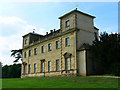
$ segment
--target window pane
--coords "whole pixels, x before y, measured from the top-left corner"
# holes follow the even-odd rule
[[[37,48],[35,48],[34,51],[34,55],[37,55]]]
[[[43,46],[40,48],[42,49],[42,53],[46,52],[45,51],[45,47]]]
[[[24,56],[26,59],[26,53],[25,51]]]
[[[51,61],[49,61],[48,64],[48,70],[50,73],[51,69]]]
[[[66,38],[66,46],[67,46],[71,45],[69,43],[69,38]]]
[[[48,44],[48,51],[51,51],[52,49],[52,44]]]
[[[70,21],[68,21],[70,20],[66,21],[66,26],[70,26]]]
[[[31,73],[31,65],[29,65],[29,73]]]
[[[34,64],[34,73],[36,73],[36,64]]]
[[[60,48],[59,41],[57,41],[56,44],[56,48]]]
[[[56,70],[59,71],[59,60],[56,60]]]
[[[67,67],[67,70],[70,70],[70,58],[65,59],[67,60],[66,62],[67,64],[66,63]]]
[[[29,50],[29,56],[31,56],[31,50]]]
[[[44,72],[44,62],[42,60],[42,72]]]

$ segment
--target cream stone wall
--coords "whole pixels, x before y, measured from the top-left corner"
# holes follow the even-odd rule
[[[71,33],[67,33],[69,34],[62,35],[62,44],[61,41],[61,36],[59,37],[53,38],[47,41],[43,42],[40,43],[29,47],[25,49],[23,49],[23,62],[26,62],[27,63],[27,67],[26,74],[28,74],[28,65],[31,64],[31,76],[34,76],[34,64],[37,64],[37,73],[40,73],[41,71],[41,61],[39,60],[45,59],[45,76],[50,76],[61,75],[61,72],[56,72],[56,60],[60,60],[60,69],[61,71],[61,66],[62,66],[62,70],[65,70],[65,59],[63,55],[65,52],[66,54],[66,51],[72,54],[71,63],[71,69],[74,69],[74,72],[70,72],[75,74],[76,73],[75,68],[76,68],[75,61],[75,51],[76,53],[75,49],[76,51],[75,46],[75,35],[74,37],[75,33],[73,32]],[[66,47],[65,44],[65,39],[69,37],[70,39],[70,46]],[[49,74],[48,69],[48,61],[51,61],[51,71]],[[56,41],[59,41],[60,43],[60,48],[58,49],[56,49]],[[51,43],[52,45],[52,51],[48,51],[48,44]],[[45,46],[45,51],[43,54],[41,51],[41,46],[45,45],[43,46]],[[37,48],[37,55],[34,55],[34,48]],[[29,58],[29,50],[32,50],[32,54]],[[25,51],[27,53],[27,57],[25,59],[24,56]],[[62,53],[62,65],[61,63],[61,51]],[[23,70],[22,68],[22,72],[23,74]],[[37,75],[36,73],[35,75]],[[64,72],[63,73],[64,75]],[[30,75],[29,76],[30,78]]]
[[[78,71],[78,75],[85,76],[86,76],[86,50],[83,50],[79,52],[78,57],[79,61],[78,62],[78,69],[79,67]]]
[[[67,30],[75,27],[75,13],[72,13],[66,17],[63,17],[61,20],[61,24],[62,32],[66,31]],[[68,21],[70,21],[70,26],[66,27],[66,21],[70,20]]]

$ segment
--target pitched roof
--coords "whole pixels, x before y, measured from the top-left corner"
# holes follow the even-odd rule
[[[93,18],[97,18],[96,17],[85,13],[77,10],[78,9],[76,9],[72,11],[68,13],[67,13],[64,15],[58,18],[60,19],[74,12],[77,12],[88,16]]]

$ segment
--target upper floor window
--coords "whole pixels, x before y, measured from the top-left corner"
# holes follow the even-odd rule
[[[34,73],[36,73],[36,69],[37,65],[35,63],[34,65]]]
[[[37,48],[35,48],[34,51],[34,55],[37,55]]]
[[[25,41],[25,44],[27,44],[27,38]]]
[[[52,49],[52,44],[50,44],[52,43],[48,44],[48,51],[51,51]]]
[[[43,46],[41,48],[43,54],[45,51],[45,47]]]
[[[59,71],[60,67],[60,65],[59,62],[60,64],[59,60],[56,60],[56,71]]]
[[[26,53],[25,51],[24,56],[26,59]]]
[[[60,48],[59,41],[56,41],[56,49]]]
[[[31,56],[32,51],[30,49],[29,52],[29,56]]]
[[[69,38],[66,38],[65,43],[66,41],[66,46],[69,46],[70,45],[70,41]]]
[[[49,61],[48,64],[48,72],[51,72],[51,61]]]
[[[66,22],[66,27],[70,26],[70,21],[68,19]]]

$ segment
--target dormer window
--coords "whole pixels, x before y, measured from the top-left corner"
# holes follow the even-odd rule
[[[25,44],[27,44],[27,38],[25,41]]]
[[[70,25],[70,21],[68,19],[66,22],[66,27],[69,27]]]

